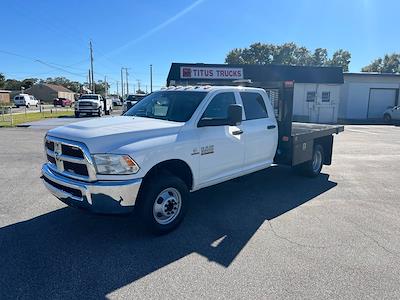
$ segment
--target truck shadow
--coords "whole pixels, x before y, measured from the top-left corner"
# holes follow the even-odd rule
[[[151,236],[141,229],[138,222],[132,215],[124,217],[90,215],[72,208],[63,208],[32,219],[0,228],[0,298],[103,298],[108,294],[184,257],[192,253],[197,253],[225,267],[229,266],[263,223],[277,217],[297,207],[336,186],[335,182],[330,181],[328,175],[324,174],[314,179],[303,178],[293,175],[288,168],[278,168],[271,170],[266,170],[237,179],[194,193],[187,216],[180,228],[170,234],[159,237]]]

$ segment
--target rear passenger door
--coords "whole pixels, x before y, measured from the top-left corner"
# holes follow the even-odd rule
[[[278,133],[277,123],[273,115],[273,110],[270,102],[267,96],[263,97],[261,93],[251,91],[247,92],[239,92],[243,107],[245,116],[245,118],[242,123],[243,137],[245,145],[245,158],[244,169],[254,169],[266,167],[273,163],[277,145]]]

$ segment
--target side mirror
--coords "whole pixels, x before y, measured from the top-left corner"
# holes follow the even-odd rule
[[[241,105],[237,104],[230,104],[228,108],[228,125],[232,126],[236,126],[238,124],[242,122],[242,111],[243,109]]]

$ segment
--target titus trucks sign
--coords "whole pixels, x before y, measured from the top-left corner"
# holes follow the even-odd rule
[[[238,79],[243,79],[243,68],[214,67],[188,67],[184,66],[180,68],[180,75],[181,79],[233,79],[231,80]]]

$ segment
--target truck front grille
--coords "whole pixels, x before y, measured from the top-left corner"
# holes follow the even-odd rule
[[[52,151],[54,151],[54,142],[47,140],[46,139],[46,144],[45,142],[47,149],[48,149]]]
[[[64,169],[65,171],[73,173],[84,176],[88,176],[89,175],[88,172],[86,165],[65,161],[64,162]]]
[[[70,157],[84,158],[84,155],[81,149],[77,147],[63,144],[61,145],[62,151],[62,153],[65,155],[72,156]]]
[[[45,143],[45,148],[47,159],[51,164],[50,167],[55,171],[67,177],[85,181],[92,181],[96,180],[96,174],[90,153],[85,145],[81,143],[47,136]]]
[[[94,104],[91,102],[83,101],[79,101],[79,107],[90,107]]]

